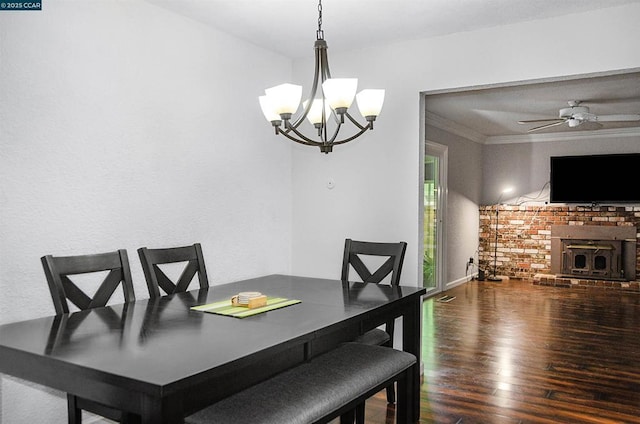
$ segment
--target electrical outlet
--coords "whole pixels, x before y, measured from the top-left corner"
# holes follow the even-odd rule
[[[474,261],[473,257],[470,257],[469,260],[469,264],[473,264],[474,262]]]

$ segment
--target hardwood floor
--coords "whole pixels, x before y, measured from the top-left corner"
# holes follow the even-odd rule
[[[640,423],[640,295],[601,288],[576,289],[535,286],[529,281],[513,280],[500,283],[474,281],[424,301],[423,356],[425,371],[421,394],[421,423]],[[367,401],[367,424],[394,423],[392,408],[387,408],[384,392]],[[435,300],[445,295],[455,296],[454,300],[446,303]]]

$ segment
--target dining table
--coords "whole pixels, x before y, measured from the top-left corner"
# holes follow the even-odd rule
[[[420,358],[421,342],[421,300],[426,290],[421,287],[378,284],[274,274],[176,294],[0,325],[0,372],[126,411],[139,417],[143,424],[164,424],[183,423],[185,417],[219,400],[323,353],[395,318],[402,317],[400,348]],[[227,301],[239,293],[252,291],[271,297],[299,301],[295,303],[285,302],[286,306],[241,318],[192,308]],[[398,393],[397,407],[406,410],[406,422],[414,423],[419,420],[420,360],[411,371],[408,394]]]

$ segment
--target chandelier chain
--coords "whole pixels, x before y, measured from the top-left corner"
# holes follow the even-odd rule
[[[319,0],[318,7],[318,22],[317,39],[319,40],[323,40],[324,36],[322,28],[322,5],[321,0]]]

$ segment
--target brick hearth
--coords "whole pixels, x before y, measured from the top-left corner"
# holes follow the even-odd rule
[[[558,287],[575,288],[589,288],[593,287],[597,288],[614,289],[636,292],[640,293],[640,281],[630,281],[626,282],[590,279],[582,279],[563,277],[557,277],[553,275],[538,274],[533,277],[533,285]]]
[[[497,274],[514,278],[531,279],[542,285],[558,285],[571,286],[625,288],[637,287],[637,282],[616,282],[562,278],[556,278],[551,272],[551,225],[635,226],[636,230],[636,241],[640,241],[640,206],[613,207],[561,206],[540,205],[538,206],[500,206],[498,224],[497,263]],[[495,237],[495,223],[496,205],[480,207],[480,227],[479,266],[488,273],[493,272]],[[636,249],[636,274],[640,276],[640,242]]]

